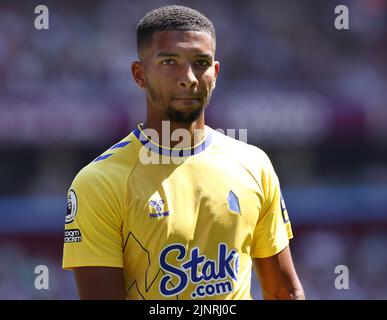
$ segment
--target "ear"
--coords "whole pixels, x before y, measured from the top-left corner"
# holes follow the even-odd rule
[[[144,73],[144,69],[142,63],[139,61],[134,61],[131,66],[131,69],[133,78],[139,87],[140,89],[144,89],[147,87],[146,84]]]
[[[217,76],[218,78],[219,70],[220,66],[219,61],[214,61],[214,70],[215,68],[214,79],[213,86],[215,89],[216,82]]]
[[[219,61],[214,61],[215,75],[215,77],[216,79],[219,73],[220,64]]]

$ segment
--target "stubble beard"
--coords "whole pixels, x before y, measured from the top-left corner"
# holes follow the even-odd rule
[[[195,110],[191,112],[184,112],[177,110],[173,107],[169,105],[166,112],[165,113],[169,120],[176,123],[190,124],[195,121],[199,118],[204,109],[204,107],[202,106]]]
[[[169,105],[168,106],[165,112],[167,119],[173,122],[177,123],[186,124],[190,124],[197,120],[200,116],[209,102],[212,94],[212,89],[207,99],[203,101],[203,104],[198,108],[190,112],[185,112],[178,110],[176,110],[173,106]],[[148,85],[149,95],[153,103],[156,105],[160,103],[164,103],[161,98],[152,87]]]

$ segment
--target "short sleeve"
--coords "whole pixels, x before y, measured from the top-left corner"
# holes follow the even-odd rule
[[[87,170],[83,169],[78,174],[74,180],[68,192],[68,202],[65,226],[63,257],[63,263],[62,265],[64,269],[72,269],[76,267],[89,266],[123,267],[122,237],[121,233],[122,223],[122,217],[120,213],[121,208],[119,199],[109,184],[109,180],[102,174],[96,170],[90,169]]]
[[[260,181],[263,192],[263,200],[257,224],[254,231],[250,255],[256,258],[263,258],[272,256],[283,250],[289,243],[289,241],[293,236],[292,230],[285,203],[281,193],[279,180],[269,159],[265,153],[264,155]]]

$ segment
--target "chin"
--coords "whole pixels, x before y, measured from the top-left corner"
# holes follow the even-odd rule
[[[199,106],[195,108],[186,108],[182,110],[182,109],[169,106],[167,111],[166,114],[169,120],[170,120],[177,123],[183,123],[188,124],[193,122],[197,120],[200,116],[203,111],[203,106]]]

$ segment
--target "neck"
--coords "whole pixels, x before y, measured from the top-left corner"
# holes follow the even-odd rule
[[[156,131],[158,135],[159,139],[158,144],[172,148],[179,144],[179,147],[186,148],[192,147],[201,142],[205,137],[205,131],[204,110],[196,121],[189,123],[180,123],[174,122],[164,117],[161,118],[153,116],[148,112],[146,121],[143,126],[146,134],[146,129],[152,129]]]

